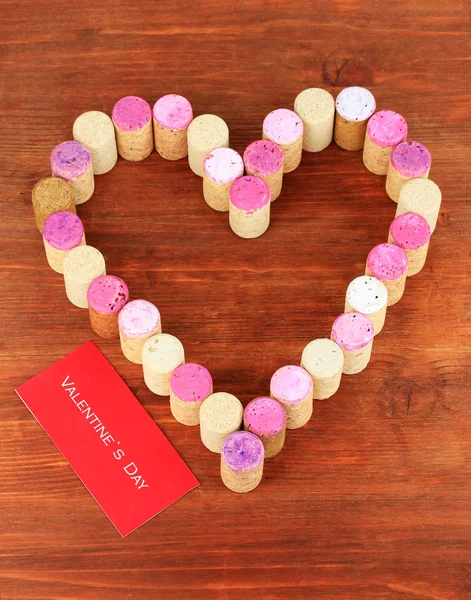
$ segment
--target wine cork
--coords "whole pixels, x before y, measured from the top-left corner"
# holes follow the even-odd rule
[[[115,166],[118,157],[115,130],[112,121],[109,116],[102,112],[98,111],[88,111],[79,116],[75,121],[73,127],[73,134],[74,140],[78,141],[88,149],[91,155],[94,175],[99,175],[107,173]]]
[[[119,100],[114,106],[112,112],[112,120],[115,128],[118,153],[123,159],[131,161],[141,161],[148,157],[151,153],[154,146],[152,120],[152,113],[150,105],[142,98],[135,96],[128,96]]]
[[[85,146],[75,141],[66,141],[55,147],[51,154],[50,158],[52,174],[65,180],[73,187],[75,204],[81,204],[85,202],[93,195],[94,189],[94,178],[91,154]]]
[[[419,143],[414,141],[405,141],[395,147],[390,156],[390,158],[386,181],[386,191],[388,195],[393,201],[398,202],[400,192],[403,185],[412,178],[422,178],[427,179],[430,171],[431,163],[431,157],[430,153],[426,147]]]
[[[405,251],[408,261],[407,276],[412,276],[420,272],[424,265],[427,255],[431,233],[429,224],[423,216],[415,213],[404,213],[394,219],[390,227],[388,242],[395,244]]]
[[[370,359],[374,335],[374,331],[372,323],[367,316],[357,312],[346,312],[335,319],[332,329],[332,340],[342,349],[344,356],[343,374],[355,374],[360,372],[365,369],[368,364]]]
[[[386,287],[383,282],[374,277],[364,276],[359,276],[350,282],[346,291],[345,312],[358,312],[364,314],[371,320],[374,330],[374,335],[380,333],[384,325],[388,300],[388,292]]]
[[[129,300],[129,292],[126,283],[121,279],[113,275],[104,275],[92,281],[88,288],[87,297],[91,325],[94,331],[103,338],[110,339],[119,338],[119,334],[118,317],[121,310]]]
[[[232,491],[239,493],[246,493],[256,488],[259,484],[261,480],[263,472],[264,456],[264,446],[260,439],[252,433],[243,431],[236,431],[228,436],[224,441],[221,453],[221,477],[225,486]]]
[[[265,450],[265,458],[269,458],[273,457],[280,452],[284,445],[286,429],[286,412],[283,406],[276,400],[270,397],[258,397],[248,403],[244,410],[244,429],[253,433],[261,439]]]
[[[215,149],[229,146],[229,130],[227,124],[218,116],[210,114],[206,114],[196,117],[190,124],[187,132],[188,144],[188,159],[191,170],[197,175],[203,177],[204,172],[203,167],[204,160],[208,154]]]
[[[294,365],[287,365],[277,370],[271,378],[270,387],[270,395],[281,403],[285,409],[287,418],[286,425],[287,429],[295,429],[301,427],[307,423],[312,415],[313,407],[313,382],[310,375],[304,368]]]
[[[172,372],[185,361],[183,344],[174,335],[163,333],[150,336],[144,344],[142,351],[142,359],[144,378],[147,387],[155,394],[162,396],[170,396],[170,380]]]
[[[203,192],[205,200],[209,206],[215,210],[223,212],[229,211],[229,197],[230,189],[234,181],[243,175],[244,169],[244,165],[241,156],[235,151],[226,147],[213,149],[206,157],[203,166]]]
[[[174,161],[188,156],[187,129],[193,118],[193,111],[190,102],[182,96],[175,94],[169,94],[160,98],[155,104],[153,108],[153,118],[155,149],[164,159]]]
[[[396,216],[409,212],[413,212],[421,215],[428,221],[432,234],[435,230],[442,200],[442,196],[439,186],[429,179],[418,178],[407,181],[400,190]]]
[[[291,172],[297,168],[301,162],[303,143],[303,123],[300,117],[293,111],[286,109],[278,109],[269,113],[265,118],[263,124],[263,139],[272,141],[277,144],[282,150],[284,155],[283,172],[287,173]]]
[[[270,190],[267,184],[261,178],[250,176],[245,176],[236,180],[233,184],[230,190],[229,213],[229,223],[232,231],[240,237],[248,239],[261,236],[268,228],[270,220]]]
[[[302,120],[304,129],[303,140],[303,150],[310,152],[318,152],[323,150],[332,142],[335,111],[335,103],[331,94],[322,88],[312,88],[302,91],[296,98],[294,104],[294,110]]]
[[[170,378],[170,406],[172,414],[176,420],[185,425],[191,426],[200,424],[200,408],[204,400],[213,393],[213,383],[211,375],[207,369],[201,365],[193,363],[186,363],[177,367],[173,372]]]
[[[408,264],[408,260],[407,256],[403,250],[394,244],[385,243],[376,246],[370,251],[367,258],[365,275],[374,277],[383,282],[387,289],[388,295],[387,305],[390,306],[398,302],[401,298],[404,292],[406,280]]]
[[[68,211],[59,211],[49,216],[44,222],[43,233],[43,241],[47,260],[50,267],[58,273],[63,274],[63,261],[68,251],[77,246],[85,244],[84,228],[81,220],[76,214]]]
[[[334,138],[337,145],[342,148],[349,151],[358,151],[362,149],[364,145],[368,119],[372,116],[376,109],[376,103],[373,94],[368,90],[361,87],[354,86],[345,88],[339,93],[336,99],[336,111],[334,131]]]
[[[246,148],[243,158],[247,175],[255,176],[260,178],[267,184],[270,189],[270,198],[272,202],[278,198],[282,190],[283,172],[284,156],[283,152],[279,146],[270,140],[258,140],[253,142]]]
[[[211,451],[217,453],[221,453],[224,441],[230,434],[240,429],[243,416],[243,407],[239,400],[231,394],[224,392],[217,392],[207,397],[203,402],[200,409],[200,433],[203,444]]]
[[[93,247],[88,245],[81,245],[69,250],[63,260],[63,271],[66,293],[68,298],[71,303],[80,308],[88,308],[87,292],[90,284],[96,278],[106,274],[105,260],[100,251]]]
[[[127,359],[132,362],[138,364],[142,364],[142,350],[145,342],[153,335],[161,333],[161,319],[159,311],[155,305],[145,300],[138,299],[127,303],[120,311],[118,319],[119,333],[122,352]]]
[[[303,351],[301,361],[301,366],[308,372],[312,379],[313,387],[313,399],[318,400],[327,399],[334,395],[339,388],[342,374],[344,359],[343,352],[335,342],[325,338],[320,338],[312,341],[307,344]]]
[[[55,212],[66,211],[76,214],[76,207],[74,197],[74,190],[72,186],[62,179],[55,177],[46,177],[37,182],[32,191],[32,202],[36,224],[42,234],[45,220]]]
[[[367,169],[373,173],[379,175],[387,175],[391,153],[396,146],[406,140],[408,129],[405,119],[400,115],[394,111],[384,110],[376,113],[369,119],[366,131],[363,152],[363,162]]]

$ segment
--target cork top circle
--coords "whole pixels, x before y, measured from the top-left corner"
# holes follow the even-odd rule
[[[213,383],[210,372],[204,366],[194,363],[186,363],[177,367],[172,373],[170,380],[170,388],[174,395],[183,402],[201,402],[212,393]]]
[[[77,141],[65,141],[54,148],[50,156],[52,174],[56,176],[68,181],[82,177],[90,168],[92,163],[92,158],[90,153],[87,148]]]
[[[366,314],[373,314],[383,309],[387,306],[388,292],[384,283],[375,277],[363,275],[356,278],[348,285],[346,296],[348,304],[356,311]]]
[[[243,407],[237,397],[229,393],[223,392],[217,392],[207,397],[202,404],[200,410],[200,418],[201,424],[208,428],[212,431],[218,433],[224,433],[229,430],[238,429],[242,421],[243,413]]]
[[[100,251],[93,247],[88,245],[81,245],[75,247],[68,251],[64,258],[63,265],[64,274],[66,274],[77,279],[82,279],[89,282],[91,278],[95,278],[101,275],[105,270],[105,261],[103,256]]]
[[[270,203],[270,189],[266,183],[260,178],[253,176],[244,176],[236,180],[232,185],[230,191],[230,201],[235,207],[249,214],[252,214]]]
[[[405,177],[411,178],[424,176],[430,168],[432,159],[429,150],[422,144],[415,141],[405,141],[400,144],[392,151],[390,159],[391,163],[395,170]]]
[[[87,299],[89,307],[98,312],[106,314],[111,314],[119,312],[128,301],[129,297],[129,291],[125,282],[117,276],[111,275],[103,275],[92,281],[87,291]]]
[[[142,338],[154,333],[160,327],[160,313],[155,305],[145,300],[137,299],[126,304],[119,313],[118,322],[120,331],[130,338]]]
[[[246,149],[243,156],[243,161],[248,172],[254,176],[263,177],[267,177],[276,173],[283,168],[284,160],[284,155],[282,149],[274,142],[270,140],[258,140],[251,143]]]
[[[311,123],[321,122],[332,115],[335,109],[335,105],[334,100],[331,94],[322,88],[309,88],[299,93],[295,100],[294,107],[296,113],[306,122]]]
[[[160,333],[149,337],[144,344],[142,351],[143,363],[150,363],[156,368],[163,371],[169,371],[174,369],[184,361],[184,350],[181,341],[173,335],[165,333]]]
[[[407,123],[401,115],[393,111],[387,110],[376,112],[369,120],[367,126],[367,132],[370,139],[376,144],[382,147],[389,147],[397,145],[406,139],[408,131]]]
[[[302,355],[302,365],[309,373],[312,377],[323,378],[330,378],[342,371],[344,360],[343,352],[335,342],[326,338],[320,338],[310,342],[304,349]]]
[[[280,433],[286,427],[286,412],[283,406],[276,400],[270,397],[258,397],[249,402],[244,410],[244,424],[246,429],[263,438],[271,437]]]
[[[313,386],[312,380],[310,374],[302,367],[295,365],[288,365],[278,369],[272,377],[270,383],[271,395],[278,400],[288,404],[297,404],[306,398],[312,392]]]
[[[112,120],[115,126],[124,131],[136,132],[142,129],[151,121],[152,113],[150,106],[144,99],[136,96],[126,96],[117,101],[112,110]]]
[[[109,116],[102,112],[98,111],[89,111],[80,115],[75,121],[73,125],[73,135],[74,139],[94,149],[107,144],[109,140],[114,138],[115,134],[113,123]]]
[[[430,226],[427,220],[422,216],[416,213],[409,212],[401,215],[395,218],[390,227],[390,234],[395,244],[404,249],[415,250],[420,248],[429,242],[431,234]]]
[[[188,127],[188,135],[193,145],[197,149],[205,149],[212,146],[214,148],[225,146],[229,135],[229,130],[227,125],[223,119],[215,115],[209,114],[203,114],[192,120]]]
[[[244,166],[242,158],[239,153],[232,149],[223,147],[214,149],[205,157],[203,165],[204,172],[207,177],[216,183],[225,184],[229,183],[242,176],[244,171]]]
[[[81,219],[74,213],[67,211],[59,211],[52,214],[45,220],[42,232],[44,240],[52,247],[61,250],[69,250],[80,244],[84,234],[84,228]]]
[[[265,118],[263,124],[263,129],[264,137],[278,144],[288,145],[295,142],[303,135],[303,123],[301,118],[294,112],[288,109],[281,108],[270,112]]]
[[[233,471],[242,472],[251,471],[258,467],[264,460],[264,447],[262,441],[255,435],[249,432],[243,431],[236,431],[228,436],[223,443],[221,455],[224,461]]]
[[[428,178],[415,178],[406,181],[400,191],[399,197],[401,205],[409,211],[413,212],[413,207],[419,207],[424,210],[432,210],[441,203],[442,197],[441,191],[438,185]]]
[[[408,259],[403,249],[394,244],[386,243],[375,246],[369,253],[367,259],[367,266],[371,274],[375,277],[381,280],[386,280],[393,281],[406,274],[408,266]]]
[[[175,131],[187,128],[193,118],[193,112],[191,103],[183,96],[175,94],[167,94],[156,101],[153,108],[153,115],[154,119],[161,127]]]
[[[373,324],[369,318],[361,313],[357,312],[347,312],[337,317],[332,326],[332,338],[340,347],[348,351],[357,351],[362,349],[369,345],[373,340],[374,334]]]
[[[376,102],[372,93],[368,90],[362,87],[352,86],[343,89],[338,95],[335,102],[337,112],[347,121],[364,121],[372,116],[376,109]]]

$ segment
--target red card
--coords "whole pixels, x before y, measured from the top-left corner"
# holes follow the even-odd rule
[[[148,414],[95,344],[89,341],[15,390],[61,452],[92,495],[123,537],[128,534],[198,485],[198,481]]]

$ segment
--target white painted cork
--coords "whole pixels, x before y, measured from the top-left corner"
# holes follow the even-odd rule
[[[223,444],[228,435],[241,428],[243,417],[243,408],[241,403],[234,395],[224,392],[218,392],[209,396],[204,401],[200,409],[200,433],[203,444],[211,451],[217,453],[221,453]]]
[[[373,94],[368,90],[362,87],[354,86],[343,89],[338,95],[335,102],[336,110],[334,133],[334,138],[337,145],[346,150],[351,151],[357,151],[363,149],[365,138],[368,119],[372,116],[376,108],[376,103]]]
[[[119,332],[121,348],[125,357],[130,361],[136,364],[142,364],[142,349],[146,340],[153,335],[161,333],[161,318],[160,313],[156,306],[147,300],[137,299],[126,304],[120,311],[118,319]]]
[[[335,112],[335,103],[331,94],[322,88],[310,88],[301,92],[296,98],[294,104],[294,110],[302,120],[304,128],[303,141],[303,150],[310,152],[319,152],[326,148],[332,141]]]
[[[198,176],[203,177],[204,172],[203,167],[204,160],[209,152],[217,148],[229,147],[229,130],[227,124],[218,116],[210,114],[205,114],[197,117],[192,121],[188,127],[188,159],[191,170]]]
[[[115,166],[118,157],[115,130],[111,118],[103,112],[97,111],[88,111],[79,116],[75,121],[73,127],[73,136],[75,140],[83,144],[90,152],[92,157],[93,171],[95,175],[104,174],[108,172]]]
[[[183,346],[179,339],[172,335],[163,333],[149,337],[142,348],[142,359],[144,378],[147,387],[155,394],[162,396],[170,396],[170,378],[174,369],[184,363],[185,359]]]
[[[364,276],[359,276],[349,283],[346,294],[345,312],[358,312],[368,316],[373,324],[374,330],[374,335],[379,334],[384,325],[388,300],[388,292],[386,287],[383,282],[374,277]]]
[[[104,258],[100,251],[93,247],[88,245],[81,245],[69,250],[63,261],[63,271],[66,293],[68,298],[71,303],[80,308],[88,308],[87,292],[90,284],[96,278],[106,274],[106,268]]]
[[[243,175],[244,169],[244,164],[241,156],[234,150],[224,147],[212,150],[205,158],[203,166],[203,193],[205,200],[209,206],[215,210],[222,212],[229,212],[229,196],[231,187],[234,181]]]
[[[301,361],[301,365],[310,375],[313,381],[313,398],[316,400],[321,400],[329,398],[335,394],[340,385],[344,361],[344,356],[340,347],[333,341],[326,338],[320,338],[312,341],[307,344],[303,351]]]
[[[417,213],[424,217],[428,221],[432,234],[436,227],[442,199],[442,195],[439,186],[430,179],[418,178],[408,180],[403,186],[399,193],[398,205],[396,212],[396,217],[409,212]]]

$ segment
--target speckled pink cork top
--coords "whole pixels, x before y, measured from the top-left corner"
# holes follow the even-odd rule
[[[305,399],[311,391],[313,386],[312,380],[310,375],[304,368],[294,365],[287,365],[277,370],[271,378],[270,387],[272,394],[278,399],[289,404],[296,404]]]
[[[119,327],[122,333],[131,338],[138,338],[145,337],[155,332],[159,325],[160,321],[160,314],[156,306],[145,300],[138,299],[130,302],[125,305],[120,312],[118,320]]]
[[[332,339],[342,348],[349,351],[355,351],[360,350],[368,345],[373,340],[374,334],[373,324],[369,318],[361,313],[355,312],[347,312],[337,317],[332,326]]]
[[[212,393],[213,383],[211,375],[207,369],[201,365],[193,363],[185,363],[176,368],[173,372],[170,379],[170,386],[172,391],[178,399],[184,402],[200,402],[207,398]]]
[[[98,312],[106,314],[111,314],[119,312],[129,300],[129,293],[128,288],[124,281],[118,277],[113,275],[103,275],[92,281],[88,288],[87,295],[87,300],[90,307]]]
[[[115,126],[124,131],[137,131],[145,127],[152,117],[152,113],[150,105],[142,98],[135,96],[128,96],[117,101],[112,110],[112,119]]]
[[[91,165],[91,155],[87,148],[80,143],[75,141],[66,141],[55,147],[51,154],[50,160],[52,173],[56,176],[68,181],[76,179],[82,176],[87,172]]]
[[[169,94],[158,99],[153,108],[153,116],[155,120],[161,127],[172,130],[179,130],[187,128],[193,118],[193,112],[191,104],[185,97],[175,94]]]
[[[232,470],[241,472],[250,471],[259,466],[264,461],[264,447],[262,441],[255,435],[249,432],[243,431],[236,431],[228,436],[225,440],[222,447],[222,456],[224,461]]]
[[[371,117],[376,109],[376,103],[373,94],[365,88],[356,86],[352,86],[343,89],[338,95],[335,102],[336,110],[345,120],[361,122]]]
[[[430,226],[427,220],[422,216],[415,213],[409,212],[396,217],[392,223],[390,229],[390,234],[395,244],[404,249],[417,249],[422,247],[430,240],[431,232]]]
[[[286,109],[278,109],[269,113],[265,118],[263,124],[263,131],[268,139],[279,144],[290,144],[298,140],[303,133],[303,124],[301,118],[293,111]]]
[[[382,147],[388,147],[395,146],[405,140],[407,136],[408,130],[407,124],[404,118],[399,114],[393,111],[386,110],[375,113],[369,120],[367,127],[367,132],[370,139],[376,144]]]
[[[45,221],[42,232],[44,238],[48,244],[54,248],[61,250],[69,250],[79,245],[84,235],[84,228],[81,220],[76,214],[66,211],[58,211],[49,216]]]
[[[430,153],[426,147],[420,143],[415,141],[405,141],[398,145],[391,154],[390,160],[394,169],[404,176],[410,178],[423,176],[431,166],[431,157]]]
[[[284,156],[282,149],[276,143],[269,140],[258,140],[249,144],[244,153],[243,160],[248,171],[259,177],[269,176],[277,172],[283,168]]]
[[[286,412],[282,405],[277,401],[270,397],[258,397],[251,401],[244,409],[244,422],[247,429],[262,438],[270,437],[276,435],[282,431],[286,424]]]
[[[367,259],[367,267],[373,276],[381,280],[385,280],[394,281],[406,273],[408,265],[408,258],[404,251],[397,245],[388,243],[384,243],[374,247],[369,253]]]
[[[240,155],[234,150],[225,147],[212,150],[206,157],[203,164],[204,171],[207,177],[216,183],[225,184],[230,183],[243,175],[244,169],[243,161]]]
[[[231,187],[230,192],[230,202],[237,208],[251,214],[261,209],[270,202],[270,190],[267,184],[260,178],[253,176],[245,176],[236,180]]]

